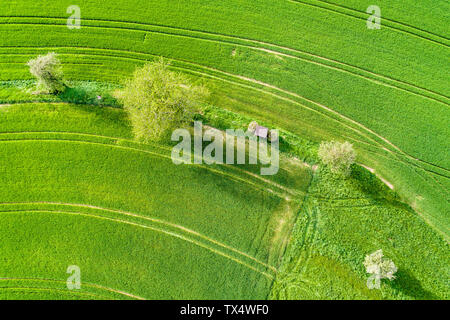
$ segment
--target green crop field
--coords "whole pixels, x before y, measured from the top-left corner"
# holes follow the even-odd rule
[[[67,8],[75,3],[66,0],[52,1],[8,0],[0,2],[0,299],[449,299],[450,156],[450,29],[450,2],[443,0],[400,1],[336,0],[146,0],[80,0],[81,29],[69,29]],[[272,176],[261,176],[257,165],[174,165],[171,160],[171,143],[140,143],[133,138],[130,122],[115,94],[136,68],[161,57],[170,60],[170,69],[184,74],[195,83],[203,83],[211,93],[197,117],[220,130],[245,127],[253,120],[280,131],[280,171]],[[57,52],[70,88],[56,96],[32,93],[35,82],[26,63],[37,55]],[[320,163],[317,152],[320,142],[328,140],[350,141],[358,154],[349,179],[337,179]],[[399,268],[394,281],[383,281],[380,290],[368,289],[364,257],[380,248]],[[78,265],[82,276],[81,290],[67,290],[67,266]],[[366,9],[373,4],[381,8],[381,29],[368,29]]]

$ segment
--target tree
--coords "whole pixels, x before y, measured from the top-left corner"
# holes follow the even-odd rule
[[[323,164],[329,166],[331,171],[335,174],[343,176],[348,176],[351,171],[350,169],[356,158],[356,154],[353,148],[353,145],[348,142],[341,143],[334,141],[329,142],[321,142],[319,149],[318,154]]]
[[[365,257],[364,265],[367,273],[372,274],[377,280],[385,278],[391,280],[395,279],[395,273],[397,272],[397,268],[392,260],[385,258],[383,254],[382,249],[380,249]]]
[[[161,140],[168,136],[172,130],[183,127],[192,121],[195,113],[199,104],[208,94],[206,87],[193,85],[187,78],[180,74],[173,72],[168,69],[168,65],[162,58],[158,61],[153,63],[149,63],[140,68],[136,69],[132,78],[126,81],[124,89],[119,92],[117,97],[123,104],[125,109],[129,115],[135,137],[139,140],[146,142],[153,140]]]
[[[60,60],[57,57],[57,53],[52,52],[45,55],[41,55],[34,59],[30,60],[27,64],[30,68],[31,74],[37,78],[37,88],[39,91],[46,92],[52,94],[64,91],[65,85],[63,79],[63,74]]]

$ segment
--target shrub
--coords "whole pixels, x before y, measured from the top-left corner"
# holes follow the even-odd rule
[[[327,165],[333,173],[339,175],[344,176],[348,176],[351,171],[350,169],[356,158],[356,154],[353,148],[353,145],[348,142],[341,143],[334,141],[329,142],[322,142],[319,148],[318,155],[321,160],[323,164]]]
[[[158,61],[153,63],[149,63],[140,68],[136,69],[132,78],[126,81],[124,89],[119,92],[117,97],[123,105],[129,116],[136,139],[146,142],[153,140],[163,140],[173,129],[183,127],[192,121],[195,113],[199,104],[208,94],[207,90],[202,86],[194,86],[187,78],[180,74],[173,72],[168,69],[168,65],[162,58]]]
[[[65,87],[63,79],[63,74],[60,61],[57,57],[57,53],[52,52],[45,55],[41,55],[34,59],[30,60],[27,64],[30,68],[31,74],[37,78],[37,87],[38,91],[44,92],[52,94],[64,91]]]
[[[381,249],[380,249],[365,257],[364,265],[367,273],[372,274],[379,279],[382,279],[386,278],[390,280],[395,279],[395,273],[397,272],[397,268],[392,260],[385,258]]]

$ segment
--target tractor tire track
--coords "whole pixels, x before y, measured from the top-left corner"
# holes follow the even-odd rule
[[[402,155],[413,160],[418,159],[406,153],[385,138],[377,134],[360,123],[353,120],[331,109],[312,100],[308,99],[296,94],[259,81],[246,78],[242,76],[232,74],[197,64],[175,59],[172,60],[181,62],[198,67],[206,69],[211,71],[220,73],[243,80],[258,84],[298,98],[305,100],[326,110],[334,114],[343,119],[351,122],[372,134],[394,148],[394,151],[387,149],[379,142],[369,137],[360,131],[338,120],[315,109],[306,106],[296,101],[276,94],[272,92],[270,92],[234,81],[224,79],[204,72],[194,71],[190,69],[179,67],[173,67],[173,69],[190,70],[190,72],[218,80],[230,83],[231,84],[240,86],[273,96],[277,98],[294,104],[328,118],[370,140],[374,142],[390,153],[395,155],[396,151]],[[77,49],[81,48],[95,50],[103,50],[124,52],[131,53],[131,51],[123,50],[99,49],[95,48],[73,47],[56,47],[59,48],[66,48]],[[400,158],[398,159],[406,164],[410,163]],[[150,55],[152,54],[138,53],[145,55]],[[136,58],[130,58],[136,60],[141,60]]]
[[[357,66],[304,51],[261,41],[222,34],[205,32],[181,28],[161,26],[159,25],[135,23],[113,20],[83,19],[89,21],[108,23],[124,23],[138,25],[145,27],[151,27],[166,28],[180,32],[184,32],[199,33],[199,35],[189,35],[171,32],[127,27],[88,25],[82,26],[88,28],[96,28],[115,29],[140,32],[155,33],[170,36],[175,36],[222,44],[227,44],[265,52],[297,60],[303,61],[334,70],[350,74],[384,86],[399,90],[444,104],[444,105],[449,106],[450,97],[432,90],[415,85],[402,80],[395,79],[391,77],[379,74]],[[17,24],[20,25],[56,26],[65,25],[66,21],[61,24],[41,23],[16,23],[8,21],[9,25]],[[21,18],[50,19],[59,20],[62,18],[44,17],[19,17]],[[201,36],[230,38],[232,40],[215,39],[205,38]],[[301,57],[277,50],[281,50],[302,55]],[[251,45],[233,42],[234,41],[241,41],[253,44]],[[270,47],[270,49],[260,46]],[[406,86],[407,88],[401,87]]]
[[[106,147],[114,148],[149,154],[153,156],[163,158],[172,161],[172,157],[163,154],[146,150],[111,144],[105,143],[84,141],[67,139],[41,139],[37,138],[35,139],[14,139],[0,140],[0,143],[4,143],[25,142],[47,142],[83,144],[87,144]],[[257,184],[251,181],[217,169],[214,169],[208,166],[204,166],[195,164],[191,164],[191,166],[198,167],[228,178],[230,180],[235,181],[240,183],[242,182],[248,185],[254,189],[260,191],[266,192],[277,196],[282,199],[286,199],[286,194],[275,191],[269,188],[264,188]],[[296,193],[300,193],[300,191],[296,191]]]
[[[383,17],[382,19],[401,26],[403,27],[410,28],[417,30],[418,32],[422,32],[427,34],[431,36],[434,36],[440,38],[445,41],[450,41],[450,38],[428,31],[406,23],[401,22],[396,20]],[[338,4],[323,0],[316,0],[317,2],[321,2],[325,4],[346,10],[352,11],[363,15],[368,15],[366,12],[357,10],[357,9]]]
[[[287,0],[290,2],[309,6],[332,12],[338,14],[365,21],[366,21],[369,16],[367,13],[367,17],[362,17],[349,13],[343,12],[342,10],[344,7],[326,2],[327,1],[317,1],[319,2],[326,3],[330,6],[337,7],[341,9],[341,11],[327,7],[323,5],[315,4],[308,2],[300,0]],[[448,44],[440,41],[432,39],[425,35],[421,35],[412,31],[410,31],[405,28],[401,29],[402,28],[395,27],[395,23],[393,26],[393,21],[388,19],[383,19],[389,22],[389,20],[392,25],[384,23],[383,26],[398,32],[407,34],[438,45],[448,48],[449,46]],[[355,12],[360,13],[362,12],[352,9],[347,10]],[[449,40],[441,36],[437,36],[443,40],[447,40],[446,43]],[[425,31],[420,30],[424,33]],[[429,32],[425,32],[429,34]]]
[[[227,245],[186,227],[163,220],[121,210],[110,209],[92,205],[78,204],[58,202],[26,202],[4,203],[0,202],[0,206],[9,205],[47,205],[60,206],[80,208],[84,208],[93,209],[99,211],[114,213],[130,217],[132,217],[152,222],[160,225],[167,226],[174,228],[191,235],[196,236],[216,245],[228,250],[232,251],[237,254],[254,261],[255,262],[266,268],[268,268],[275,272],[276,268],[266,263],[265,263],[246,253],[233,247]],[[35,209],[30,209],[31,212]]]
[[[84,137],[92,137],[104,139],[109,139],[111,143],[103,143],[106,145],[110,145],[115,146],[116,143],[121,142],[125,142],[141,146],[148,146],[171,152],[172,148],[163,146],[155,143],[155,144],[144,143],[125,138],[108,136],[93,134],[73,132],[53,131],[16,131],[14,132],[0,132],[0,137],[3,135],[18,135],[23,134],[40,135],[40,134],[44,135],[48,134],[53,135],[68,135]],[[288,188],[284,186],[252,172],[241,169],[238,167],[223,163],[219,165],[240,173],[250,176],[264,183],[274,187],[293,196],[300,196],[304,194],[301,191]],[[0,141],[8,141],[21,140],[23,139],[0,139]],[[136,148],[132,148],[133,150],[140,151],[151,151],[144,149]],[[214,172],[221,171],[210,168]],[[194,159],[199,158],[194,155],[193,154]],[[278,168],[281,170],[286,170],[282,168]],[[84,140],[80,140],[80,142],[84,142]],[[250,179],[246,181],[250,183]],[[224,172],[223,174],[230,175]],[[64,140],[65,141],[71,141],[69,140]]]
[[[88,287],[95,288],[126,296],[126,297],[135,299],[140,300],[146,300],[145,298],[119,290],[114,289],[100,285],[92,283],[84,282],[83,280],[82,286],[84,287]],[[64,283],[65,285],[66,281],[64,280],[51,279],[41,278],[28,278],[6,277],[0,277],[0,281],[38,281],[47,282]]]
[[[306,106],[296,101],[276,94],[272,92],[270,92],[234,81],[228,80],[203,72],[195,71],[185,68],[177,67],[173,67],[173,69],[180,69],[184,71],[189,70],[193,73],[197,74],[243,87],[266,94],[273,96],[277,98],[294,104],[328,118],[370,140],[374,142],[382,148],[395,156],[397,152],[413,160],[418,159],[406,153],[402,150],[383,137],[375,133],[363,125],[327,107],[317,103],[311,100],[290,92],[262,82],[246,78],[242,76],[232,74],[197,64],[180,60],[172,59],[173,60],[182,62],[187,64],[206,69],[211,71],[220,73],[243,80],[245,80],[262,85],[266,87],[286,93],[307,101],[311,103],[319,106],[332,113],[337,115],[345,120],[348,120],[353,123],[378,137],[389,145],[393,147],[395,151],[387,149],[379,142],[369,137],[360,131],[338,120],[315,109]],[[95,48],[85,48],[83,49],[116,51],[131,53],[130,51],[124,50],[97,49]],[[406,160],[400,159],[397,154],[398,159],[406,164],[410,164]],[[61,47],[64,48],[78,49],[82,47]],[[145,55],[150,55],[152,54],[139,53]],[[141,59],[131,58],[135,60],[139,60]],[[421,169],[426,171],[422,166]],[[439,187],[443,186],[440,183]]]
[[[22,210],[0,211],[1,214],[11,214],[18,213],[16,214],[31,213],[39,213],[60,214],[75,215],[109,221],[117,223],[125,224],[140,228],[146,229],[161,233],[196,245],[244,266],[254,271],[259,273],[269,279],[273,279],[274,276],[251,265],[239,259],[196,240],[195,240],[174,232],[151,226],[141,224],[120,219],[116,219],[112,218],[88,213],[67,211],[55,210],[39,210],[32,209],[28,210]],[[25,203],[10,203],[13,204],[27,204]],[[0,203],[1,205],[10,204],[8,203]],[[36,202],[29,204],[37,204]],[[254,260],[258,261],[255,257]],[[42,204],[46,204],[43,201]],[[262,261],[260,264],[264,264]],[[273,268],[267,268],[273,270]],[[63,204],[57,204],[60,205],[65,205]],[[83,205],[77,205],[80,206],[85,206]]]
[[[110,298],[96,294],[84,292],[80,292],[76,290],[72,290],[70,291],[66,289],[49,288],[37,287],[29,287],[21,286],[19,287],[0,287],[0,291],[9,290],[13,290],[34,291],[49,291],[54,292],[54,291],[58,292],[62,292],[68,294],[72,294],[84,296],[97,297],[102,299],[103,300],[109,300]]]

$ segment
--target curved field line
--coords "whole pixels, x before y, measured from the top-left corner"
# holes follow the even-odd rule
[[[0,201],[0,205],[30,205],[41,204],[58,206],[62,206],[83,208],[87,208],[102,211],[116,213],[123,215],[137,218],[172,227],[193,235],[203,239],[214,244],[234,252],[242,256],[252,260],[257,263],[276,272],[276,268],[268,264],[263,262],[248,254],[233,247],[227,245],[186,227],[163,220],[146,216],[140,215],[135,213],[119,210],[103,208],[98,206],[81,204],[66,203],[54,202],[24,202],[2,203]],[[39,210],[29,209],[32,211],[41,211]],[[58,213],[58,210],[53,211]]]
[[[230,73],[217,69],[208,67],[200,64],[174,59],[167,57],[169,59],[193,65],[208,70],[248,82],[260,85],[267,88],[272,89],[308,102],[319,107],[321,109],[333,114],[339,118],[351,123],[378,138],[396,150],[401,154],[413,160],[418,159],[406,153],[390,141],[362,124],[324,105],[307,98],[295,93],[277,87],[257,80]],[[192,70],[193,73],[198,73],[202,75],[227,82],[244,87],[273,96],[300,106],[308,110],[329,118],[371,140],[380,146],[379,142],[368,137],[360,131],[322,113],[315,109],[306,106],[294,100],[251,86],[228,80],[202,72]],[[131,52],[125,50],[111,50],[114,51],[120,51]],[[77,47],[62,47],[65,48],[79,48]],[[90,50],[94,48],[86,48]],[[109,48],[104,50],[110,50]],[[146,54],[145,52],[140,54]],[[175,69],[180,67],[174,67]],[[153,56],[152,54],[148,54]]]
[[[277,98],[294,104],[325,117],[355,132],[373,142],[395,156],[396,152],[385,148],[382,144],[364,134],[360,131],[317,110],[306,106],[294,100],[257,88],[234,81],[227,80],[207,73],[192,70],[187,68],[177,67],[172,67],[175,69],[180,69],[184,71],[188,70],[193,73],[219,80],[225,82],[243,87],[266,94],[273,96]],[[254,82],[262,85],[263,83],[250,79],[241,76],[235,75],[211,68],[202,65],[175,59],[170,60],[178,61],[215,72],[225,74],[245,81]],[[106,50],[120,52],[133,53],[133,52],[125,50],[91,48],[87,47],[80,47],[63,46],[55,48],[87,49],[103,51],[101,50]],[[393,146],[399,151],[399,153],[413,160],[417,160],[418,159],[406,153],[402,150],[383,137],[380,136],[382,140],[386,141]],[[142,61],[142,59],[112,56],[118,58]],[[348,118],[339,113],[324,106],[326,108],[330,110],[334,113],[344,118]],[[135,52],[144,55],[156,56],[151,54],[140,52]],[[276,90],[276,87],[267,84],[265,86]],[[398,159],[407,165],[411,163],[404,161],[406,160]],[[290,94],[294,95],[302,99],[307,99],[293,93]],[[30,47],[33,48],[54,48],[56,47]],[[350,119],[350,121],[357,123],[364,128],[366,127],[353,120]],[[317,103],[311,100],[313,104],[317,104]],[[426,171],[422,166],[420,168]],[[371,131],[368,127],[367,130]],[[290,93],[287,90],[286,93]],[[278,89],[284,91],[286,90]],[[439,184],[440,188],[441,184]]]
[[[255,80],[217,70],[217,72],[222,72],[229,76],[233,76],[243,80],[246,80],[284,93],[309,102],[320,107],[321,108],[334,114],[339,117],[352,123],[381,140],[396,150],[394,151],[387,149],[379,142],[360,131],[340,121],[309,107],[302,104],[297,101],[274,94],[274,93],[265,91],[254,87],[223,79],[199,72],[196,72],[203,75],[244,87],[246,87],[260,92],[274,96],[282,100],[287,101],[300,106],[308,110],[319,114],[330,119],[368,139],[369,141],[373,141],[374,143],[398,158],[398,155],[402,155],[409,159],[414,161],[423,162],[428,164],[450,172],[450,170],[423,160],[416,158],[405,152],[387,139],[360,123],[326,106],[304,97],[292,92]],[[399,158],[399,160],[406,164],[411,164],[408,162]],[[420,166],[414,165],[424,170],[429,171]]]
[[[134,144],[146,146],[156,147],[156,148],[171,152],[172,148],[168,147],[158,144],[152,144],[144,143],[129,139],[125,138],[107,136],[95,134],[82,133],[74,132],[52,131],[16,131],[14,132],[0,132],[0,137],[1,135],[28,134],[41,134],[64,135],[75,135],[89,137],[94,137],[119,141],[123,141]],[[226,167],[238,172],[246,174],[273,186],[288,193],[292,195],[301,195],[305,193],[298,190],[294,190],[286,187],[268,179],[266,179],[259,175],[243,169],[241,169],[238,167],[224,163],[217,165]],[[131,148],[138,151],[146,151],[148,150],[136,148]],[[194,159],[199,159],[199,157],[194,154]],[[115,145],[111,144],[105,143],[105,145]],[[285,170],[284,168],[278,168],[281,170]],[[68,139],[63,141],[69,141]],[[11,141],[15,139],[11,139]]]
[[[20,286],[22,287],[0,287],[0,290],[19,290],[40,291],[54,291],[63,292],[69,294],[82,295],[94,297],[98,297],[104,299],[109,300],[109,298],[101,295],[90,293],[84,292],[80,292],[76,290],[59,289],[55,288],[51,288],[33,287],[26,287]]]
[[[205,67],[206,69],[210,69],[213,71],[222,73],[227,75],[231,77],[234,77],[251,82],[283,93],[306,101],[324,110],[337,116],[337,117],[347,121],[362,129],[383,141],[390,146],[404,155],[416,159],[407,154],[402,150],[390,141],[364,125],[363,124],[344,115],[322,104],[293,92],[253,79],[248,78],[243,76],[237,75],[211,68]],[[379,142],[376,143],[379,144]]]
[[[372,82],[376,84],[399,90],[449,106],[449,101],[450,97],[432,90],[415,85],[402,80],[398,80],[391,77],[375,73],[366,69],[343,62],[304,51],[261,41],[215,33],[204,32],[181,28],[169,27],[152,24],[133,23],[115,20],[84,19],[84,20],[97,22],[120,23],[134,24],[148,27],[149,26],[172,29],[179,31],[197,33],[208,36],[229,38],[236,41],[236,40],[264,46],[272,47],[272,49],[243,44],[225,40],[211,39],[190,35],[173,33],[154,30],[147,30],[125,27],[105,26],[85,25],[82,27],[91,28],[98,28],[111,29],[128,30],[149,33],[155,33],[170,36],[176,36],[222,44],[231,44],[240,47],[266,52],[285,57],[306,62],[333,70],[350,74]],[[9,22],[6,24],[48,26],[62,26],[58,24],[32,23],[13,23]],[[310,58],[300,57],[274,50],[273,48],[280,50],[284,50],[307,56]],[[24,17],[22,18],[51,19],[60,19],[62,18],[44,17]],[[331,66],[325,63],[311,60],[313,58],[337,65],[338,66]],[[399,84],[418,90],[419,92],[416,92],[411,89],[401,88]],[[429,95],[435,95],[446,100],[444,101],[436,98]],[[358,71],[352,71],[345,69],[343,67],[350,68]],[[386,82],[395,82],[397,85],[390,84]],[[420,92],[420,91],[428,93],[428,96]],[[365,73],[366,75],[357,72]]]
[[[325,10],[338,14],[350,17],[357,19],[366,21],[368,17],[360,17],[347,13],[326,7],[322,5],[305,2],[298,0],[287,0],[293,3],[301,4]],[[444,43],[418,34],[411,31],[406,30],[395,27],[387,24],[383,24],[384,27],[409,35],[437,44],[444,47],[449,47],[449,45]],[[359,13],[361,13],[356,10],[352,10]],[[344,8],[334,5],[335,7]],[[327,2],[326,3],[330,5],[334,6]],[[388,21],[393,21],[391,20],[385,19]],[[326,1],[318,1],[320,2],[324,2]],[[427,32],[422,30],[421,30],[423,32]],[[442,38],[442,36],[438,36]]]
[[[344,120],[348,121],[373,135],[386,143],[402,154],[413,159],[417,159],[406,153],[398,147],[388,140],[362,124],[326,106],[297,94],[257,80],[248,78],[240,75],[237,75],[199,64],[177,59],[166,57],[168,59],[197,67],[238,79],[263,86],[306,101],[319,107],[319,108],[329,112]],[[171,67],[174,69],[190,70],[190,72],[195,73],[222,81],[247,88],[270,95],[282,100],[287,101],[300,106],[305,109],[326,117],[358,133],[379,145],[379,142],[370,138],[353,128],[315,109],[306,106],[297,101],[257,88],[237,82],[225,79],[206,73],[182,67]],[[20,48],[61,48],[76,49],[97,50],[101,51],[104,50],[129,53],[136,53],[144,55],[157,56],[152,54],[143,52],[134,52],[126,50],[83,47],[61,46],[42,47],[37,46],[18,47]],[[147,61],[142,59],[136,58],[122,57],[112,56],[114,57],[142,61]],[[76,53],[72,53],[74,56]]]
[[[257,40],[222,34],[188,29],[177,27],[171,27],[154,24],[150,24],[134,23],[115,20],[108,20],[88,19],[92,21],[114,23],[123,23],[134,24],[144,26],[150,26],[170,29],[180,31],[197,33],[201,35],[220,37],[266,46],[297,53],[297,54],[301,54],[324,61],[351,68],[385,80],[401,84],[432,94],[439,96],[449,101],[450,97],[449,97],[438,92],[415,85],[402,80],[395,79],[391,77],[379,74],[354,65],[304,51]],[[311,60],[287,54],[271,49],[240,44],[235,42],[222,40],[216,40],[193,36],[180,34],[175,34],[162,31],[148,30],[144,30],[133,28],[126,28],[102,26],[95,26],[91,25],[86,27],[110,28],[139,31],[150,32],[174,36],[177,36],[202,40],[218,43],[225,43],[271,53],[273,54],[286,56],[291,58],[308,62],[325,67],[348,73],[364,78],[377,84],[383,84],[363,75],[340,68],[331,66]],[[422,97],[431,99],[435,101],[449,105],[449,103],[406,89],[397,86],[387,85],[386,86],[418,95]],[[53,19],[61,19],[59,18],[50,18]]]
[[[12,214],[16,213],[20,214],[27,213],[39,213],[60,214],[75,215],[82,216],[115,222],[129,225],[140,228],[147,229],[165,234],[172,237],[180,239],[198,246],[210,251],[218,255],[220,255],[228,259],[244,266],[270,279],[273,279],[273,275],[260,270],[243,261],[216,249],[210,247],[198,241],[189,238],[174,232],[169,231],[159,228],[136,223],[120,219],[116,219],[107,217],[100,216],[93,214],[78,212],[43,210],[32,210],[22,210],[0,211],[0,213],[5,213]]]
[[[443,173],[437,172],[425,167],[415,163],[406,160],[402,160],[397,157],[395,158],[391,158],[388,156],[393,154],[389,151],[389,155],[383,154],[377,151],[372,150],[368,149],[365,149],[366,152],[371,153],[384,158],[390,161],[393,161],[404,164],[409,164],[425,171],[445,178],[450,179],[450,177]],[[434,167],[441,170],[445,172],[450,172],[449,170],[443,167],[416,158],[415,161]],[[345,139],[354,141],[355,143],[364,144],[371,147],[375,147],[375,146],[367,142],[348,136],[343,136]],[[396,154],[401,155],[400,153],[395,152]],[[384,150],[387,151],[389,150]]]
[[[318,215],[314,209],[310,210],[306,209],[307,213],[307,219],[308,219],[307,223],[303,237],[303,248],[301,252],[301,258],[298,259],[295,265],[296,273],[302,275],[306,269],[312,253],[312,245],[317,235]],[[319,208],[316,209],[319,210]]]
[[[400,25],[404,27],[415,29],[420,32],[426,33],[430,35],[438,37],[444,40],[450,41],[450,39],[445,36],[440,35],[436,33],[431,32],[406,23],[387,18],[383,17],[382,19],[390,22],[396,24]],[[316,1],[328,4],[328,5],[338,7],[343,9],[352,11],[363,14],[367,14],[366,12],[357,10],[357,9],[334,3],[323,0],[316,0]]]
[[[394,161],[400,163],[410,165],[426,172],[432,174],[448,179],[450,179],[450,176],[432,170],[424,167],[418,164],[397,158],[389,158],[388,155],[382,154],[378,152],[372,151],[374,150],[365,149],[366,152],[371,153],[377,156],[382,157],[390,161]],[[435,166],[436,167],[448,172],[449,170]],[[388,154],[392,155],[392,152]]]
[[[406,153],[388,140],[380,135],[377,134],[360,123],[349,118],[325,106],[296,94],[259,81],[236,75],[198,64],[175,59],[170,59],[176,61],[180,61],[194,66],[203,68],[211,71],[220,73],[246,81],[252,82],[296,97],[305,100],[322,108],[334,114],[343,119],[351,122],[379,138],[391,146],[401,154],[410,159],[414,160],[418,159]],[[374,142],[395,156],[395,152],[387,149],[377,141],[364,134],[360,131],[317,110],[306,106],[294,100],[257,88],[234,81],[228,80],[206,73],[184,68],[177,68],[184,70],[190,70],[190,72],[195,73],[215,79],[251,89],[266,94],[271,95],[285,101],[287,101],[306,109],[328,118],[342,125]],[[88,49],[95,50],[105,50],[130,53],[133,53],[127,50],[105,49],[82,47],[61,46],[56,48]],[[51,48],[49,47],[23,47],[26,48]],[[139,54],[155,56],[154,55],[146,53],[138,52]],[[129,59],[141,61],[141,59],[135,58],[124,58]],[[400,159],[402,161],[406,164],[410,163]]]
[[[132,294],[119,290],[114,289],[100,285],[91,283],[88,283],[83,281],[82,284],[83,287],[90,287],[100,289],[111,292],[126,296],[132,298],[139,300],[146,300],[145,298]],[[66,281],[62,280],[53,279],[37,278],[18,278],[0,277],[0,281],[36,281],[49,282],[66,283]]]
[[[365,149],[365,152],[373,154],[377,156],[382,157],[390,161],[393,161],[409,166],[409,164],[411,169],[415,169],[415,171],[420,178],[426,182],[435,182],[438,186],[442,188],[442,192],[440,189],[437,189],[442,196],[447,197],[450,193],[450,191],[440,182],[436,179],[435,175],[448,179],[450,179],[450,177],[432,170],[423,167],[417,164],[404,160],[402,160],[398,157],[394,158],[390,158],[386,155],[381,154],[372,150]],[[430,177],[433,181],[428,180],[418,173],[418,169],[422,171]],[[383,181],[386,181],[381,176],[377,176]],[[359,165],[365,167],[363,164],[359,163]],[[391,155],[393,153],[388,153]]]
[[[419,161],[420,159],[414,157],[405,152],[385,138],[377,134],[360,123],[353,120],[323,105],[317,103],[309,99],[300,96],[294,93],[289,93],[289,92],[270,85],[257,82],[258,84],[265,85],[270,88],[284,92],[305,100],[311,103],[316,105],[321,106],[331,112],[336,114],[345,119],[364,129],[373,135],[387,143],[391,146],[394,147],[395,151],[390,150],[384,147],[381,143],[370,137],[366,135],[362,132],[352,127],[316,110],[306,106],[294,100],[287,98],[259,89],[223,79],[216,77],[212,76],[210,77],[238,85],[250,88],[257,91],[271,95],[283,100],[293,103],[313,112],[317,113],[334,121],[366,138],[370,141],[372,141],[382,149],[387,151],[395,157],[401,162],[407,165],[412,165],[427,172],[436,173],[434,171],[428,170],[420,166],[401,159],[399,155],[405,156],[408,159],[415,161]],[[444,168],[436,165],[435,166],[446,171],[450,171],[450,170]],[[199,73],[207,76],[211,75],[204,74],[200,72]],[[241,76],[237,76],[235,77],[242,78]],[[433,164],[426,162],[428,164],[433,165]],[[371,146],[376,147],[375,144]],[[443,186],[438,183],[441,187]]]
[[[153,156],[168,159],[172,161],[172,157],[165,155],[159,153],[141,149],[128,147],[105,143],[85,141],[66,139],[9,139],[7,140],[0,140],[0,143],[29,142],[33,142],[37,141],[44,142],[71,143],[88,144],[107,147],[115,148],[132,151],[145,153],[153,155]],[[189,165],[201,168],[226,177],[231,180],[238,182],[243,182],[249,185],[254,189],[259,191],[263,191],[268,193],[273,194],[282,199],[286,199],[285,195],[281,193],[272,190],[268,188],[264,188],[248,180],[226,172],[206,166],[194,164]],[[301,191],[297,191],[297,193],[301,193]],[[285,191],[291,194],[291,192]]]
[[[405,163],[405,161],[404,160],[400,160],[397,158],[389,158],[388,155],[373,150],[365,149],[366,151],[387,159],[391,161],[393,161],[401,163]],[[407,162],[407,164],[410,164],[418,168],[434,174],[437,175],[450,179],[450,176],[445,175],[445,174],[434,171],[421,166],[418,164],[411,162]],[[450,173],[450,170],[445,168],[426,161],[416,158],[415,157],[415,161],[431,166],[444,171]],[[378,148],[372,144],[355,138],[349,136],[343,135],[344,139],[352,140],[356,143],[364,144],[368,146]],[[394,152],[397,154],[401,155],[400,153]],[[393,154],[389,152],[390,155]]]
[[[339,117],[352,123],[382,140],[401,154],[413,160],[418,161],[418,159],[408,154],[388,140],[360,123],[345,116],[334,110],[314,101],[299,95],[263,82],[226,72],[199,64],[194,63],[168,57],[165,57],[171,60],[198,67],[214,72],[219,73],[245,81],[257,84],[307,101],[317,106],[322,109],[334,114]],[[196,71],[188,68],[178,67],[171,67],[174,69],[188,70],[193,73],[208,77],[235,85],[243,87],[269,95],[273,96],[279,99],[290,102],[303,108],[316,113],[338,123],[343,126],[374,142],[383,149],[385,149],[385,147],[375,140],[362,133],[362,132],[350,126],[315,109],[306,106],[297,101],[252,86],[218,77],[204,72]],[[145,55],[156,56],[152,54],[141,52],[134,52],[126,50],[110,49],[83,47],[61,46],[55,47],[20,47],[23,48],[61,48],[78,49],[97,50],[101,51],[104,50],[129,53],[136,53]],[[142,59],[125,57],[111,56],[118,58],[142,61]],[[388,150],[390,153],[395,154],[392,150]],[[100,54],[96,54],[99,56],[104,56]]]

